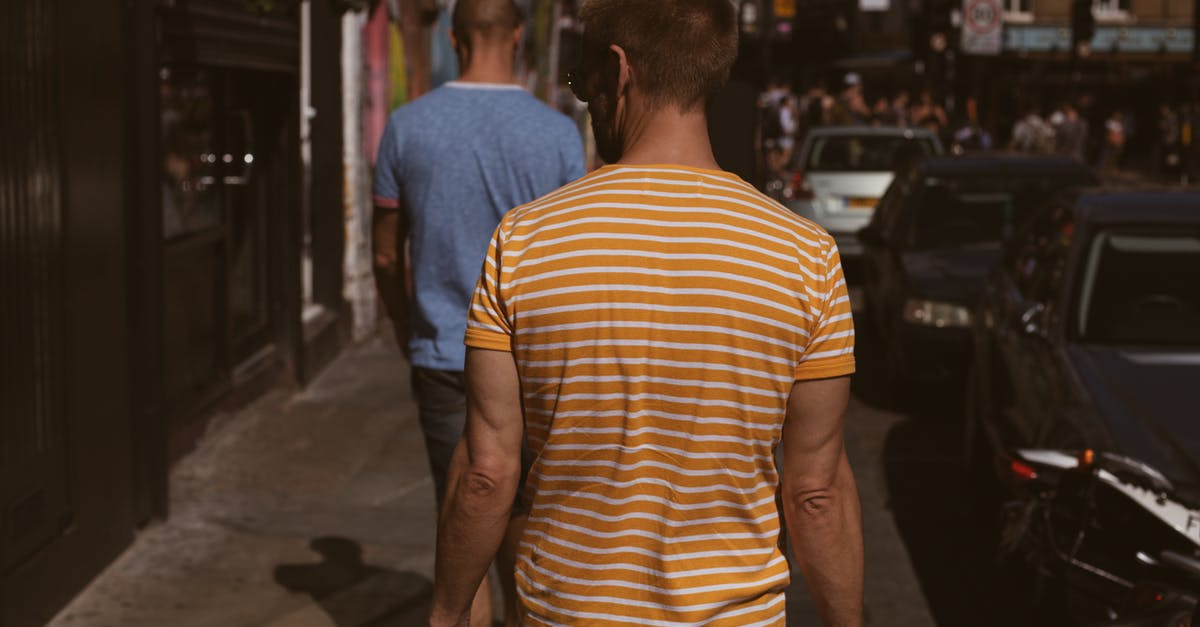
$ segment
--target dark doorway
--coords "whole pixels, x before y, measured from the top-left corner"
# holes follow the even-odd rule
[[[288,131],[295,89],[291,75],[270,72],[199,66],[166,66],[159,70],[163,263],[163,324],[165,395],[170,414],[185,421],[231,390],[240,372],[273,358],[280,317],[280,283],[277,279],[281,225],[288,202],[294,141]]]

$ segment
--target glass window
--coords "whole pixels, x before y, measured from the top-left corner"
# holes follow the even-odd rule
[[[1200,345],[1200,279],[1200,229],[1176,231],[1121,230],[1102,232],[1090,244],[1079,298],[1078,323],[1079,334],[1085,341],[1122,344]]]
[[[911,146],[916,145],[922,157],[936,153],[932,142],[926,139],[912,139],[901,136],[818,136],[814,139],[804,164],[804,171],[816,172],[893,171],[900,163],[909,160],[903,153],[912,150]]]
[[[161,185],[164,239],[172,239],[219,226],[220,220],[217,173],[220,166],[214,145],[215,125],[212,86],[208,76],[204,71],[186,72],[164,67],[160,72],[162,181]]]
[[[1016,225],[1024,221],[1032,210],[1042,207],[1062,189],[1087,183],[1085,176],[1075,177],[1057,173],[1043,176],[997,176],[987,177],[975,174],[952,177],[926,177],[920,200],[916,204],[910,232],[910,245],[916,249],[942,248],[984,244],[998,244],[1010,238]]]
[[[1016,238],[1015,259],[1011,268],[1016,285],[1027,302],[1040,302],[1049,306],[1058,292],[1069,249],[1073,240],[1075,229],[1072,212],[1069,207],[1059,206],[1030,220],[1022,233]]]
[[[1004,0],[1003,4],[1005,13],[1012,14],[1027,14],[1031,13],[1031,0]]]
[[[1092,6],[1094,15],[1099,19],[1114,17],[1123,17],[1127,15],[1130,9],[1130,0],[1093,0]]]

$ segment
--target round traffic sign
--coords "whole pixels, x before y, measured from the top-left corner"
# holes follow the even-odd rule
[[[1002,12],[998,0],[968,0],[964,14],[964,20],[966,27],[976,33],[982,34],[989,33],[1000,27]]]

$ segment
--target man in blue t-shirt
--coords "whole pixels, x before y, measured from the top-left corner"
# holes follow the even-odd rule
[[[458,0],[453,14],[451,40],[463,69],[461,77],[392,112],[380,145],[374,183],[373,238],[377,287],[395,327],[398,342],[412,363],[412,382],[440,508],[446,484],[446,473],[465,422],[464,361],[467,311],[493,230],[507,211],[552,191],[585,174],[581,138],[572,120],[544,105],[513,82],[513,58],[522,35],[521,14],[513,0]],[[491,624],[486,579],[473,609],[473,624]]]

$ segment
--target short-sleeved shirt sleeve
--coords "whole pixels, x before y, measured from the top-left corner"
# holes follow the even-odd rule
[[[397,208],[400,204],[401,187],[398,169],[400,165],[400,143],[398,135],[398,129],[393,116],[388,121],[380,143],[374,175],[373,190],[373,200],[375,205],[384,208]]]
[[[824,275],[819,277],[818,288],[810,292],[810,296],[815,296],[810,311],[814,314],[810,327],[810,336],[795,371],[795,380],[807,380],[838,377],[852,374],[855,370],[854,347],[854,331],[852,310],[837,248],[833,243],[824,254]]]
[[[473,294],[467,320],[467,327],[465,335],[465,343],[468,347],[512,352],[512,329],[501,292],[501,278],[503,270],[503,221],[493,234],[483,266]]]

